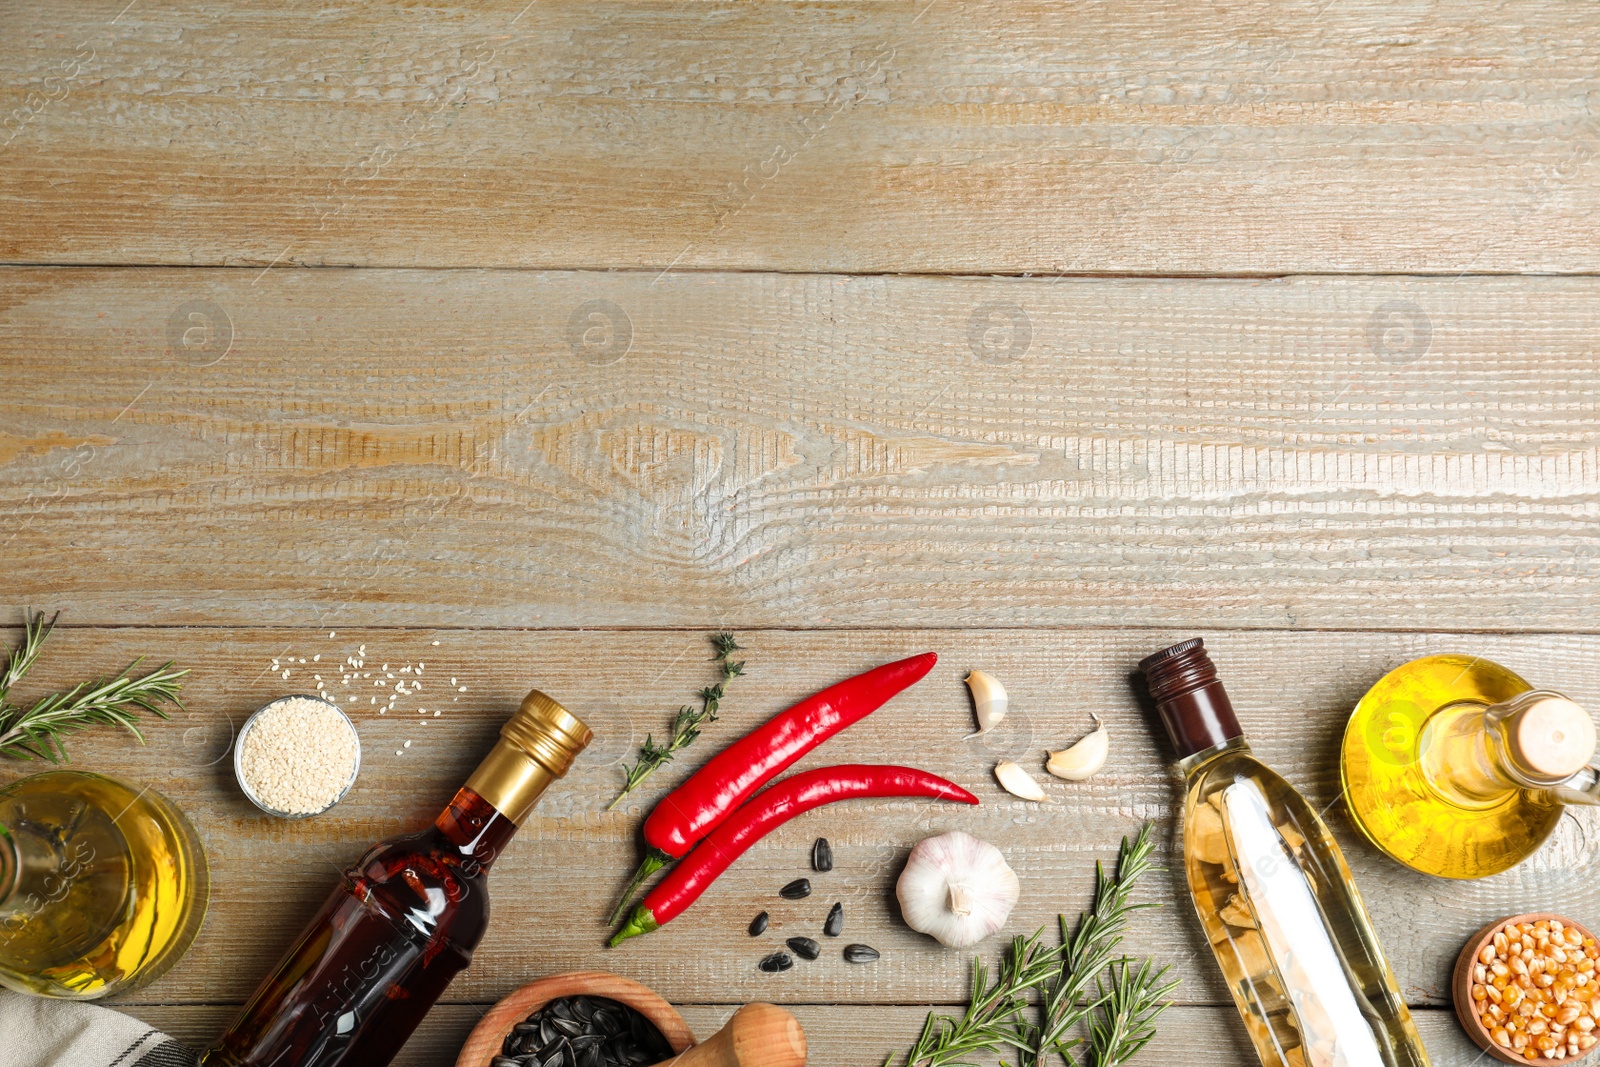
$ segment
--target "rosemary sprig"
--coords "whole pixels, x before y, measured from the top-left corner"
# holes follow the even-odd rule
[[[721,632],[712,635],[711,640],[715,652],[714,661],[719,663],[721,678],[716,684],[701,689],[698,694],[701,702],[698,708],[687,705],[680,707],[674,717],[670,740],[664,745],[657,745],[650,734],[640,748],[638,761],[625,769],[625,785],[606,810],[612,810],[659,768],[672,760],[676,753],[692,744],[700,736],[701,728],[716,721],[720,700],[724,698],[726,681],[743,674],[744,661],[732,662],[728,656],[741,649],[731,633]]]
[[[930,1013],[915,1045],[904,1055],[903,1067],[978,1067],[970,1057],[986,1053],[991,1055],[1011,1046],[1026,1051],[1018,1042],[1017,1018],[1027,1006],[1029,991],[1044,986],[1060,968],[1058,953],[1043,944],[1043,929],[1028,937],[1015,936],[995,980],[990,982],[982,958],[973,959],[972,997],[965,1013],[961,1018]],[[891,1054],[884,1066],[889,1067],[896,1058]]]
[[[1132,912],[1155,905],[1130,903],[1131,891],[1140,878],[1153,869],[1153,823],[1145,823],[1131,843],[1125,836],[1120,846],[1115,874],[1109,877],[1102,862],[1096,864],[1095,890],[1090,911],[1080,914],[1076,932],[1070,930],[1064,915],[1059,918],[1062,940],[1060,972],[1047,989],[1041,1007],[1042,1025],[1037,1028],[1024,1027],[1018,1034],[1023,1044],[1031,1049],[1034,1067],[1044,1067],[1054,1051],[1072,1063],[1069,1050],[1081,1042],[1072,1035],[1077,1026],[1101,1001],[1087,996],[1102,971],[1112,962]]]
[[[1116,1038],[1118,1043],[1103,1046],[1111,1053],[1123,1049],[1124,1060],[1150,1039],[1155,1018],[1165,1006],[1160,999],[1178,983],[1158,985],[1165,969],[1150,977],[1148,960],[1142,969],[1127,973],[1125,960],[1114,957],[1131,912],[1150,905],[1129,903],[1136,882],[1154,867],[1150,860],[1153,824],[1147,822],[1132,841],[1124,836],[1113,876],[1097,865],[1095,896],[1090,911],[1081,915],[1075,933],[1064,916],[1059,917],[1063,945],[1054,949],[1043,945],[1043,929],[1028,938],[1015,937],[998,976],[990,983],[981,959],[974,959],[973,992],[966,1013],[960,1018],[930,1014],[916,1043],[904,1056],[901,1067],[977,1067],[971,1057],[1014,1049],[1022,1062],[1041,1066],[1056,1052],[1076,1067],[1069,1050],[1081,1043],[1070,1032],[1092,1012],[1119,1002],[1130,1010],[1108,1017],[1105,1038],[1097,1038],[1091,1023],[1091,1053],[1101,1048],[1100,1042]],[[1033,990],[1041,990],[1041,1023],[1035,1026],[1025,1016]],[[1098,976],[1117,963],[1109,989],[1098,988]],[[1095,1067],[1110,1067],[1123,1059],[1096,1060]],[[896,1062],[891,1054],[884,1067]]]
[[[0,679],[0,756],[26,760],[43,759],[56,764],[69,762],[63,740],[66,735],[97,725],[118,725],[145,743],[138,725],[139,709],[166,720],[170,715],[159,705],[168,702],[182,709],[178,696],[185,670],[173,670],[171,660],[156,670],[137,678],[129,676],[143,659],[136,659],[113,678],[81,683],[67,691],[48,694],[26,707],[10,702],[10,689],[21,680],[36,660],[60,613],[46,622],[42,612],[27,620],[22,644],[11,651]]]
[[[1153,970],[1153,960],[1145,958],[1135,970],[1130,959],[1122,958],[1111,962],[1108,967],[1109,988],[1096,978],[1099,1007],[1091,1019],[1089,1067],[1122,1067],[1155,1036],[1155,1020],[1171,1003],[1164,997],[1180,984],[1179,979],[1162,982],[1168,967]],[[1069,1064],[1076,1062],[1067,1056]]]

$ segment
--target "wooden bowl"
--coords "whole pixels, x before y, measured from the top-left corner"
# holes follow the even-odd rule
[[[1570,1065],[1584,1061],[1600,1049],[1600,1045],[1578,1056],[1559,1060],[1542,1057],[1529,1059],[1495,1043],[1473,1006],[1471,995],[1473,967],[1483,946],[1492,940],[1493,934],[1509,923],[1533,923],[1544,920],[1558,920],[1566,927],[1577,928],[1587,939],[1595,936],[1588,928],[1564,916],[1553,913],[1527,913],[1506,918],[1487,924],[1469,938],[1457,959],[1452,978],[1452,993],[1457,1019],[1474,1042],[1492,1057],[1504,1063],[1552,1067],[1557,1064]]]
[[[692,1031],[672,1006],[651,990],[631,980],[605,972],[575,972],[540,979],[519,988],[496,1003],[471,1032],[456,1061],[456,1067],[487,1067],[502,1048],[505,1037],[515,1025],[552,1000],[577,995],[606,998],[626,1005],[641,1013],[662,1033],[676,1055],[697,1044]]]

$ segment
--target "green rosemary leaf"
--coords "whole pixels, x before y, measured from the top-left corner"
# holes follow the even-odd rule
[[[1065,916],[1060,917],[1062,939],[1061,970],[1046,992],[1041,1010],[1042,1024],[1037,1031],[1021,1035],[1033,1047],[1033,1067],[1043,1067],[1054,1052],[1071,1062],[1069,1051],[1081,1043],[1072,1033],[1100,1002],[1087,996],[1121,944],[1130,913],[1152,905],[1130,903],[1131,891],[1140,878],[1155,868],[1150,858],[1153,851],[1152,823],[1145,823],[1131,843],[1125,836],[1120,848],[1115,875],[1108,877],[1103,864],[1096,864],[1096,884],[1090,911],[1081,914],[1075,931],[1069,929]]]
[[[0,674],[0,702],[4,700],[14,683],[18,681],[33,664],[59,617],[59,611],[46,622],[44,612],[34,615],[30,614],[26,621],[23,643],[11,651],[4,669]]]
[[[1134,970],[1131,959],[1123,958],[1110,962],[1105,973],[1109,976],[1109,985],[1096,978],[1099,1006],[1090,1023],[1090,1067],[1122,1067],[1155,1036],[1155,1020],[1172,1003],[1164,998],[1180,984],[1178,979],[1162,982],[1169,968],[1153,969],[1153,961],[1147,958]]]
[[[9,702],[9,690],[34,663],[56,620],[45,623],[42,613],[28,622],[22,645],[12,651],[0,682],[0,756],[25,760],[39,759],[58,764],[69,762],[63,739],[69,734],[97,725],[117,725],[145,742],[139,723],[140,711],[165,719],[170,715],[161,705],[168,704],[183,708],[178,696],[186,670],[174,670],[172,661],[140,677],[131,676],[142,660],[135,660],[114,678],[80,683],[69,690],[48,694],[26,707]]]

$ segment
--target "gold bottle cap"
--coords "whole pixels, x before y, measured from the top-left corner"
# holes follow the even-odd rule
[[[592,739],[592,731],[558,702],[538,690],[530,691],[515,714],[502,726],[500,740],[465,784],[518,825],[524,821],[549,783],[566,774],[575,758]]]
[[[539,690],[531,690],[523,700],[517,712],[502,727],[501,736],[541,764],[557,777],[565,776],[576,756],[592,741],[593,733],[589,728],[562,705]]]

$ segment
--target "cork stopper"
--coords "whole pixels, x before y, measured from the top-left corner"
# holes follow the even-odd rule
[[[1215,667],[1204,649],[1203,639],[1193,638],[1149,655],[1138,665],[1180,760],[1243,735],[1227,695],[1217,676]]]
[[[1532,690],[1489,709],[1488,720],[1499,728],[1515,770],[1539,784],[1551,784],[1567,779],[1581,771],[1595,755],[1597,732],[1592,718],[1584,708],[1562,694],[1544,690]]]

